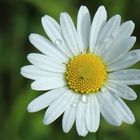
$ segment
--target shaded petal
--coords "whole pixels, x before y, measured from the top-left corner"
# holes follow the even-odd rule
[[[31,85],[31,88],[35,90],[48,90],[56,88],[62,87],[66,85],[65,79],[63,78],[48,78],[39,80],[34,81]]]
[[[78,101],[79,95],[76,95],[74,100],[71,106],[65,111],[63,116],[62,123],[63,131],[66,133],[68,133],[72,127],[76,118],[77,105]],[[73,94],[75,94],[74,92]]]
[[[131,36],[131,35],[133,31],[135,26],[134,22],[130,20],[131,21],[127,21],[121,24],[119,31],[120,39],[125,37],[126,38],[130,36]]]
[[[120,114],[123,121],[129,124],[133,124],[135,122],[135,118],[133,114],[128,107],[121,98],[115,95],[116,94],[111,94],[111,93],[106,91],[107,96],[108,94],[108,99],[109,97],[111,101],[119,112],[119,114]]]
[[[129,100],[134,100],[138,97],[137,96],[134,90],[133,90],[127,86],[123,84],[122,84],[119,82],[108,82],[106,85],[106,86],[108,89],[112,94],[116,94],[116,95],[121,97],[122,98]]]
[[[112,61],[112,60],[117,58],[120,54],[125,54],[132,48],[136,41],[136,37],[128,37],[130,38],[126,38],[121,40],[122,39],[117,39],[115,43],[112,44],[113,47],[110,47],[110,49],[108,49],[108,51],[103,57],[107,64],[109,65],[110,61]],[[118,38],[120,38],[119,36]]]
[[[86,104],[81,101],[79,101],[78,108],[77,107],[76,121],[76,128],[79,135],[80,136],[86,136],[88,132],[88,131],[85,125],[85,116]]]
[[[129,85],[133,85],[140,84],[140,70],[138,69],[125,69],[127,70],[122,70],[111,73],[108,75],[110,80],[113,81],[118,81],[125,84]]]
[[[49,105],[59,97],[60,97],[64,94],[62,93],[65,93],[67,89],[66,87],[61,87],[63,88],[58,88],[47,92],[41,95],[32,101],[30,103],[27,108],[28,112],[36,112],[41,110],[45,108]]]
[[[95,14],[95,15],[92,22],[90,33],[90,41],[89,39],[90,43],[89,41],[90,45],[89,44],[90,47],[90,52],[94,52],[96,46],[96,42],[99,35],[99,33],[106,22],[107,18],[107,14],[104,6],[100,6]]]
[[[113,40],[112,38],[116,37],[117,33],[118,33],[118,29],[120,25],[121,19],[120,15],[116,15],[112,17],[108,20],[108,21],[104,26],[99,35],[99,37],[97,41],[96,46],[99,46],[97,47],[96,48],[95,53],[101,55],[102,55],[108,51],[109,48],[110,50],[110,44],[111,44]],[[113,47],[112,45],[111,47]]]
[[[120,27],[118,31],[118,33],[116,37],[115,36],[112,42],[112,44],[110,44],[110,48],[113,48],[108,50],[109,51],[109,55],[108,52],[106,55],[113,57],[112,60],[110,57],[110,60],[106,62],[108,63],[106,64],[112,64],[123,56],[127,53],[128,50],[132,48],[134,44],[133,43],[131,44],[133,45],[126,46],[126,49],[123,45],[127,44],[127,38],[128,39],[129,39],[134,29],[134,25],[135,26],[133,22],[132,21],[128,21],[124,23],[120,26]],[[134,36],[133,39],[129,40],[128,42],[131,42],[129,41],[133,40],[131,41],[135,43],[136,38]],[[114,54],[116,51],[115,49],[119,50],[120,48],[121,52],[120,54],[118,51],[114,57]],[[113,52],[113,55],[111,55],[112,54]]]
[[[62,77],[60,78],[64,77],[64,74],[60,73],[51,72],[45,71],[33,65],[29,65],[25,66],[21,68],[21,72],[20,72],[22,76],[23,76],[30,79],[34,80],[41,79],[39,80],[43,79],[50,78],[55,78]]]
[[[60,51],[48,40],[44,37],[38,34],[32,33],[31,35],[30,33],[29,39],[32,44],[33,45],[40,51],[44,54],[51,58],[52,58],[58,61],[65,62],[69,59],[68,58],[65,54]]]
[[[67,108],[71,105],[75,98],[75,94],[74,94],[70,91],[68,91],[60,97],[50,105],[45,114],[44,120],[44,124],[48,125],[49,124],[56,120]]]
[[[43,27],[46,33],[51,40],[57,47],[57,48],[67,55],[67,56],[72,57],[72,55],[68,48],[67,47],[64,40],[62,36],[62,34],[60,26],[54,19],[49,16],[45,15],[45,16],[41,18],[43,19],[41,19]],[[58,44],[57,42],[59,41],[60,43]]]
[[[79,46],[78,34],[77,33],[75,27],[71,18],[67,13],[61,13],[60,18],[60,22],[63,35],[64,39],[65,39],[66,43],[73,54],[76,55],[80,53],[82,51],[80,47]]]
[[[139,61],[140,61],[140,50],[138,49],[136,50],[134,50],[127,53],[124,57],[120,59],[115,63],[113,63],[113,64],[108,66],[108,70],[109,72],[114,71],[115,71],[127,68],[133,65]]]
[[[124,102],[122,99],[118,98],[116,103],[115,101],[116,108],[117,107],[118,108],[120,113],[122,116],[123,121],[129,124],[133,124],[135,122],[135,118],[133,114],[126,104]]]
[[[100,118],[100,112],[98,100],[97,101],[96,95],[92,94],[93,95],[89,95],[89,100],[87,104],[86,105],[86,113],[85,111],[86,117],[86,121],[87,129],[91,132],[96,132],[99,126]]]
[[[116,108],[114,104],[110,99],[107,94],[106,91],[103,91],[103,93],[96,93],[99,95],[97,95],[100,106],[101,113],[104,118],[105,118],[107,122],[111,124],[116,126],[120,126],[122,122],[122,120],[118,110]]]
[[[79,38],[79,42],[82,52],[86,52],[89,46],[89,41],[90,27],[91,23],[89,10],[88,10],[86,6],[81,6],[78,13],[77,20],[77,31]]]
[[[29,62],[38,67],[44,70],[52,72],[59,72],[64,73],[66,68],[65,64],[61,63],[57,61],[55,61],[52,59],[42,54],[32,53],[30,53],[27,57],[29,61]]]

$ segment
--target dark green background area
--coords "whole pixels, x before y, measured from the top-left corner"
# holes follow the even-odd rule
[[[24,78],[20,75],[20,67],[28,64],[26,57],[28,53],[38,51],[28,42],[28,35],[33,32],[45,35],[40,20],[42,16],[46,14],[51,16],[58,20],[60,12],[66,11],[70,14],[75,22],[76,22],[77,11],[81,5],[85,5],[89,8],[92,18],[94,13],[99,5],[105,5],[108,12],[108,16],[110,17],[115,14],[120,14],[122,17],[122,21],[130,20],[130,19],[134,21],[136,25],[133,35],[137,37],[137,43],[135,44],[135,48],[140,48],[140,0],[75,0],[0,0],[0,140],[67,140],[95,140],[95,135],[90,133],[85,137],[79,137],[74,126],[70,133],[66,134],[63,133],[61,125],[61,117],[55,122],[48,126],[43,125],[43,118],[45,110],[32,114],[28,113],[26,109],[29,102],[44,92],[36,92],[30,89],[30,85],[31,81]],[[128,105],[133,112],[136,118],[136,123],[132,125],[123,124],[119,127],[112,126],[106,122],[101,117],[101,124],[100,124],[104,134],[105,140],[140,140],[140,97],[139,99],[140,91],[140,86],[133,86],[133,88],[137,93],[138,97],[136,101],[126,101]],[[140,68],[140,62],[133,67]]]

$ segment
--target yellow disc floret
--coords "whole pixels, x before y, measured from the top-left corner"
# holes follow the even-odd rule
[[[66,78],[69,87],[76,92],[83,94],[88,93],[93,93],[100,90],[100,89],[103,85],[107,77],[106,67],[105,66],[100,57],[92,54],[81,54],[71,59],[67,65]]]

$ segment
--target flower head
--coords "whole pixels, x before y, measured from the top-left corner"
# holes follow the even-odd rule
[[[62,124],[64,132],[68,133],[76,121],[76,128],[79,135],[84,136],[89,132],[95,132],[98,130],[100,119],[100,114],[104,117],[106,121],[113,125],[119,126],[123,121],[129,124],[133,124],[135,120],[134,116],[122,99],[123,98],[129,100],[135,100],[137,96],[133,90],[128,85],[140,84],[140,70],[136,69],[125,69],[140,61],[140,50],[130,50],[133,46],[136,40],[136,38],[131,35],[134,29],[134,24],[131,20],[121,24],[121,17],[118,15],[113,16],[107,22],[107,14],[104,6],[100,6],[95,14],[92,23],[91,21],[89,11],[85,6],[81,6],[77,18],[77,27],[76,29],[70,17],[67,13],[61,13],[60,18],[60,24],[56,22],[52,17],[46,16],[42,17],[42,24],[44,29],[50,40],[49,40],[42,36],[37,34],[31,34],[29,37],[30,42],[42,53],[32,53],[27,56],[28,59],[32,65],[25,66],[21,68],[21,74],[25,77],[34,80],[31,86],[33,90],[48,91],[35,99],[29,104],[28,109],[29,112],[36,112],[45,108],[47,108],[44,119],[44,124],[48,125],[57,119],[61,115],[63,114]]]

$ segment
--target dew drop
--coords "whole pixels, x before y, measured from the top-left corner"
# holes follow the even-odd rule
[[[131,112],[130,114],[129,112],[128,115],[131,119],[132,115]]]
[[[117,100],[116,102],[115,100],[114,105],[119,106],[120,106],[120,105]]]
[[[124,96],[127,96],[128,94],[128,92],[124,92]]]
[[[81,100],[83,103],[87,103],[87,96],[86,95],[82,95]]]
[[[112,36],[115,38],[116,36],[116,32],[113,32]]]
[[[116,31],[113,31],[115,32],[111,32],[113,33],[109,35],[104,41],[106,43],[110,42],[112,40],[116,37]]]
[[[60,39],[56,39],[55,41],[55,45],[57,45],[57,46],[62,44],[62,40]]]
[[[111,35],[113,39],[115,38],[117,33],[117,29],[115,29],[112,33]]]
[[[135,95],[131,94],[129,96],[131,99],[135,99],[137,97]]]
[[[103,41],[106,43],[107,43],[111,40],[108,38],[107,38]]]
[[[77,105],[77,103],[73,103],[72,106],[74,109]]]
[[[131,54],[132,56],[136,56],[138,54],[136,52],[132,52]]]
[[[140,75],[138,75],[134,78],[136,79],[140,79]]]

